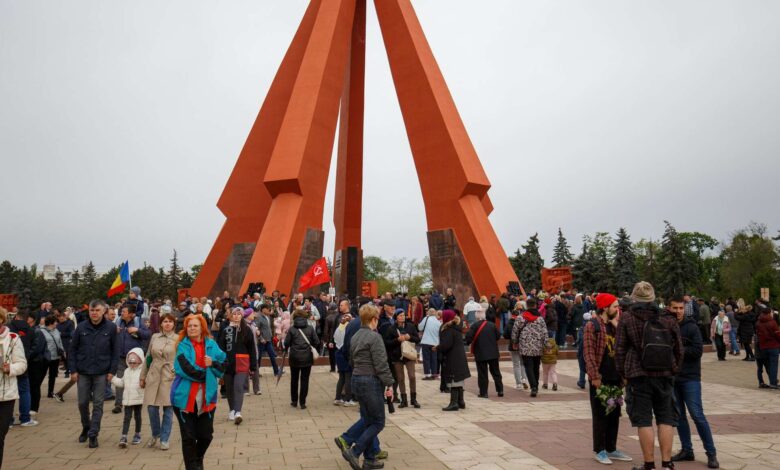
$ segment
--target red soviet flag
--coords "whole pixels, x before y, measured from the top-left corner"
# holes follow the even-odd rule
[[[302,275],[299,281],[299,291],[304,291],[310,288],[330,281],[330,277],[325,256],[314,263],[308,271]]]

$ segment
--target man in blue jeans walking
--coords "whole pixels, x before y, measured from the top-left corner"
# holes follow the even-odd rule
[[[710,427],[703,411],[701,388],[701,358],[703,350],[703,343],[700,331],[694,319],[685,313],[685,304],[682,298],[674,297],[670,299],[669,313],[677,318],[680,325],[680,332],[684,349],[682,365],[674,383],[675,400],[679,413],[679,419],[677,429],[682,448],[678,453],[672,456],[672,462],[695,460],[691,438],[691,433],[686,414],[686,408],[694,422],[706,452],[709,468],[719,468],[719,463],[716,457],[716,451]]]
[[[360,406],[360,419],[346,432],[357,438],[351,447],[345,447],[341,441],[343,437],[335,439],[337,444],[353,470],[360,470],[358,458],[364,456],[362,469],[373,469],[382,468],[383,464],[377,460],[377,436],[385,426],[385,397],[390,397],[392,392],[390,387],[394,381],[390,371],[383,339],[375,332],[378,326],[379,310],[369,303],[360,307],[360,329],[349,338],[350,363],[353,368],[352,383],[352,391]]]
[[[260,307],[260,314],[255,317],[255,325],[257,326],[259,335],[257,339],[258,353],[258,369],[261,362],[262,354],[267,353],[275,376],[279,375],[279,367],[276,361],[277,356],[274,349],[272,340],[273,336],[271,328],[271,319],[270,314],[271,310],[271,306],[263,303]]]

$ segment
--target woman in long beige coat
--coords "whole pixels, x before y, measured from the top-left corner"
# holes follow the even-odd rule
[[[173,368],[173,363],[176,353],[175,317],[169,313],[161,315],[160,324],[160,332],[153,335],[150,341],[147,355],[141,375],[141,386],[144,390],[144,403],[148,408],[152,436],[146,447],[155,447],[159,438],[161,450],[168,450],[173,421],[173,408],[170,401],[171,386],[175,376]],[[160,407],[163,407],[163,414],[162,425],[160,422]]]

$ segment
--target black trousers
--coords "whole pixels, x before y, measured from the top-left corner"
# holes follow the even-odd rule
[[[539,376],[541,356],[522,356],[523,360],[523,364],[525,369],[527,378],[530,386],[532,390],[538,390]]]
[[[122,430],[122,435],[124,436],[128,434],[131,418],[134,418],[135,422],[135,433],[138,434],[141,432],[142,422],[142,413],[143,405],[133,405],[129,406],[125,405],[124,408],[124,416]]]
[[[726,353],[726,349],[724,341],[723,335],[719,335],[715,334],[714,341],[716,346],[718,359],[725,359]]]
[[[203,470],[203,459],[213,437],[213,412],[200,414],[194,413],[187,413],[176,407],[173,408],[179,424],[182,443],[182,452],[186,470]]]
[[[38,412],[41,398],[41,388],[47,372],[48,366],[48,362],[44,360],[39,361],[32,361],[28,362],[28,369],[30,384],[31,407],[30,405],[31,412],[32,411]]]
[[[479,394],[486,395],[488,391],[489,382],[488,377],[488,369],[493,379],[497,393],[502,393],[503,389],[502,376],[499,367],[499,362],[497,358],[492,360],[476,362],[478,377]]]
[[[2,468],[4,444],[5,438],[13,418],[13,415],[15,400],[9,400],[0,402],[0,468]]]
[[[740,340],[746,352],[746,358],[756,358],[752,349],[752,339],[753,339],[752,335],[743,335],[745,336],[740,336]]]
[[[589,384],[589,392],[592,417],[593,451],[597,453],[603,450],[607,452],[614,452],[616,448],[621,411],[619,406],[609,414],[605,414],[606,410],[596,396],[596,388]]]
[[[310,372],[311,372],[311,366],[305,367],[291,367],[291,402],[305,405],[308,393]],[[300,383],[300,390],[299,387],[299,381]]]
[[[336,371],[336,351],[335,347],[331,348],[329,346],[328,351],[330,369],[331,373]]]
[[[48,392],[47,396],[49,397],[53,395],[55,383],[58,373],[58,369],[60,361],[58,360],[48,361],[47,365],[48,375]]]

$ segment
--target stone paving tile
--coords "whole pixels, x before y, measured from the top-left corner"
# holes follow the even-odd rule
[[[438,382],[417,380],[417,390],[422,409],[407,408],[387,417],[387,426],[380,437],[383,447],[390,452],[387,469],[523,469],[596,468],[590,457],[590,412],[586,393],[576,388],[577,364],[572,359],[558,362],[559,392],[543,391],[537,399],[530,399],[528,392],[515,390],[511,362],[501,362],[506,397],[498,398],[491,388],[489,399],[477,399],[476,371],[473,365],[466,392],[467,409],[449,414],[440,410],[448,403],[449,395],[438,392]],[[357,408],[344,408],[331,405],[337,376],[324,367],[316,367],[312,374],[307,411],[289,407],[289,376],[284,377],[277,389],[269,369],[264,369],[263,395],[245,397],[244,423],[238,427],[227,421],[226,401],[220,401],[215,422],[215,437],[205,462],[207,468],[310,469],[348,469],[332,440],[357,418]],[[43,398],[38,428],[12,428],[6,439],[4,469],[131,469],[170,470],[182,468],[178,427],[175,423],[170,452],[134,447],[124,450],[116,448],[122,416],[110,414],[110,406],[106,406],[99,450],[91,450],[75,441],[81,427],[75,402],[75,389],[71,389],[63,405]],[[780,429],[775,428],[780,412],[780,394],[756,388],[755,365],[732,358],[725,362],[716,362],[714,354],[706,353],[703,365],[705,409],[712,423],[723,469],[780,468]],[[625,418],[620,443],[639,456],[637,437]],[[143,437],[149,437],[147,416],[144,412]],[[677,468],[703,468],[699,462]],[[695,449],[702,449],[698,437],[694,435]],[[584,446],[584,457],[575,450]],[[549,444],[557,439],[567,444]],[[615,468],[629,468],[622,463]],[[423,376],[418,364],[418,377]]]

